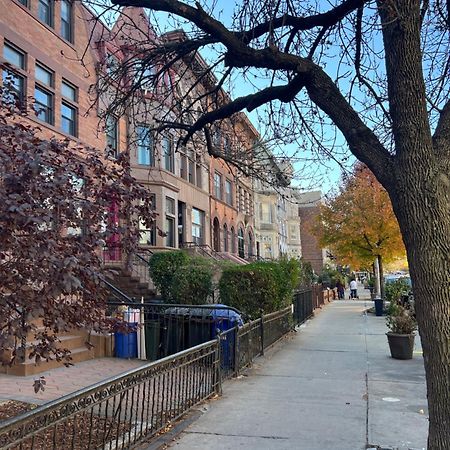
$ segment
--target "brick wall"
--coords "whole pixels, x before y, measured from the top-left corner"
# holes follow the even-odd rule
[[[311,263],[312,267],[317,274],[321,273],[324,264],[323,251],[319,244],[317,238],[311,234],[311,225],[316,216],[319,214],[319,206],[314,206],[310,207],[299,207],[299,213],[301,220],[301,239],[302,255],[305,260]]]

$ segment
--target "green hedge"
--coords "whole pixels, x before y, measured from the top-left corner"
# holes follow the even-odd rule
[[[180,267],[188,264],[189,257],[185,252],[179,251],[171,251],[167,252],[159,252],[152,255],[149,262],[149,271],[153,282],[165,301],[169,303],[174,303],[174,298],[172,293],[173,279],[175,274]]]
[[[259,262],[241,266],[237,266],[224,269],[219,285],[221,303],[237,308],[252,318],[278,310],[291,304],[293,291],[298,284],[299,272],[298,262],[294,260],[282,260],[278,262]]]
[[[161,294],[164,301],[168,303],[187,304],[202,304],[206,303],[213,290],[213,284],[212,282],[214,270],[210,262],[204,258],[188,256],[184,251],[171,251],[169,252],[161,252],[153,254],[149,263],[149,267],[150,275],[155,285]]]
[[[195,264],[195,261],[190,260],[189,265],[183,266],[178,268],[173,277],[172,294],[175,303],[180,303],[198,305],[207,303],[209,297],[213,291],[213,282],[212,284],[213,271],[211,267],[203,264]]]

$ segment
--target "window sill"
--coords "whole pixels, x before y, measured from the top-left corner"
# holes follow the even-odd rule
[[[32,115],[28,114],[22,117],[29,120],[52,131],[57,134],[62,136],[63,138],[67,138],[79,144],[83,144],[78,137],[68,134],[63,131],[59,129],[55,126],[39,119]]]

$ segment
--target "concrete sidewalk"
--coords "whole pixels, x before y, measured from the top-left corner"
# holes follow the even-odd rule
[[[240,448],[244,449],[351,450],[370,448],[420,449],[426,447],[428,421],[427,416],[425,380],[422,356],[417,337],[414,359],[408,362],[390,358],[386,335],[385,318],[363,313],[374,304],[369,301],[344,301],[330,303],[315,318],[303,325],[297,333],[264,358],[258,359],[248,375],[225,383],[223,397],[204,406],[201,417],[184,430],[171,447],[182,450],[218,448],[222,450]]]

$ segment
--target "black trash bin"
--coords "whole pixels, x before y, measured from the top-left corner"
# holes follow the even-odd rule
[[[383,299],[379,298],[375,298],[374,300],[375,306],[375,312],[376,316],[382,316],[383,314],[383,303],[384,305]]]

